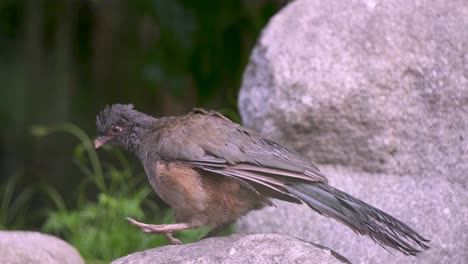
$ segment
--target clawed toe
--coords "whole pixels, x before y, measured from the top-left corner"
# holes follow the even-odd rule
[[[165,235],[169,241],[172,245],[180,245],[183,243],[180,240],[174,237],[173,237],[172,233],[165,233]]]
[[[129,223],[138,227],[142,228],[147,226],[147,224],[142,223],[135,220],[133,218],[127,217],[126,219]]]
[[[161,226],[153,225],[139,222],[129,217],[127,217],[127,219],[129,222],[131,224],[138,227],[143,232],[147,233],[160,234],[165,233],[162,229],[161,231]]]
[[[172,231],[168,232],[169,231],[166,225],[153,225],[139,222],[129,217],[126,217],[127,221],[131,224],[139,228],[142,232],[154,234],[164,234],[172,245],[179,245],[183,243],[180,240],[176,238],[172,235]]]

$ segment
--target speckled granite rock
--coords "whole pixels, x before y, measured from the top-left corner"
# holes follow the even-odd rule
[[[36,232],[22,231],[0,231],[0,263],[5,264],[24,264],[28,263],[41,264],[84,264],[84,261],[76,249],[64,241],[56,237],[49,235]]]
[[[272,18],[256,45],[245,73],[239,98],[239,108],[244,124],[275,140],[306,154],[316,163],[330,165],[321,167],[336,186],[390,213],[411,225],[432,241],[432,248],[417,258],[389,254],[370,240],[357,235],[331,220],[321,217],[304,207],[279,203],[279,207],[253,213],[240,222],[241,232],[276,231],[289,234],[335,249],[354,263],[466,263],[468,259],[468,33],[468,1],[390,0],[333,0],[329,1],[299,0],[291,3]]]
[[[146,250],[141,252],[134,253],[116,260],[111,264],[126,264],[167,263],[195,263],[199,264],[218,263],[230,263],[234,264],[257,263],[308,263],[335,264],[349,263],[346,259],[331,250],[309,243],[304,242],[293,238],[276,234],[255,234],[253,235],[233,235],[228,237],[210,238],[195,243],[173,246],[168,246]]]

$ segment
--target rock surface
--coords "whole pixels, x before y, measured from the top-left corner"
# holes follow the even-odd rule
[[[468,36],[468,2],[461,0],[448,1],[410,0],[356,0],[352,1],[342,0],[323,1],[317,0],[299,0],[291,3],[275,16],[264,30],[253,51],[245,73],[239,98],[239,107],[244,124],[281,143],[307,155],[314,161],[328,166],[320,166],[328,176],[332,184],[392,214],[410,225],[431,240],[431,249],[417,258],[389,254],[370,240],[359,236],[332,220],[321,217],[304,207],[279,203],[279,209],[272,208],[249,215],[240,222],[241,232],[278,231],[326,246],[341,253],[354,263],[465,263],[468,259]]]
[[[335,264],[349,263],[346,259],[334,252],[322,247],[301,241],[297,239],[276,234],[255,234],[253,235],[234,235],[227,237],[211,238],[200,241],[196,243],[173,246],[166,246],[147,250],[131,254],[113,261],[112,264],[133,264],[156,263],[195,263],[199,264],[208,263],[237,263],[241,264],[248,263],[310,263]]]
[[[381,172],[402,175],[418,175],[423,174],[446,178],[467,187],[468,153],[468,32],[468,1],[423,0],[357,1],[338,0],[324,1],[317,0],[303,1],[293,1],[271,20],[258,41],[246,70],[239,98],[239,108],[244,124],[307,154],[317,162],[349,166],[371,172]]]
[[[49,235],[36,232],[20,231],[0,231],[0,263],[5,264],[22,264],[26,263],[49,264],[84,264],[84,261],[76,249],[64,241],[56,237]]]

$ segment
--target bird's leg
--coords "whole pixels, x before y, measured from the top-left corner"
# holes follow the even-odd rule
[[[172,232],[180,230],[184,230],[194,228],[199,226],[192,225],[187,223],[165,224],[158,225],[142,223],[135,220],[127,216],[127,220],[133,225],[139,227],[142,231],[146,233],[159,234],[164,234],[167,238],[171,244],[181,244],[180,240],[173,237]]]
[[[216,236],[218,235],[230,226],[234,221],[231,221],[224,223],[218,226],[213,229],[207,234],[201,239],[204,239]]]

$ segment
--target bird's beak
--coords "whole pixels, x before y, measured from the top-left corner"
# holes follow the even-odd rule
[[[99,137],[95,139],[94,144],[95,149],[97,149],[111,140],[113,138],[110,136],[99,136]]]

